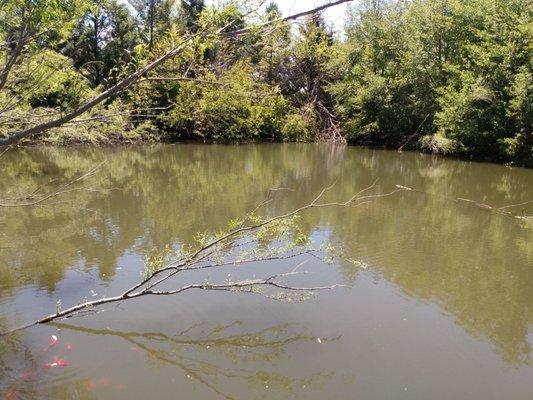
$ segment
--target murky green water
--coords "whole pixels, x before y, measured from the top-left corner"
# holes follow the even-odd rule
[[[118,293],[140,279],[145,258],[156,248],[188,242],[196,232],[223,228],[229,220],[246,214],[264,199],[269,187],[288,188],[263,210],[271,216],[300,206],[311,200],[322,188],[336,181],[328,199],[343,200],[378,179],[374,193],[389,193],[397,184],[414,188],[354,209],[343,208],[315,210],[305,215],[302,224],[317,245],[327,241],[344,250],[335,265],[321,265],[317,259],[308,260],[316,284],[343,283],[348,287],[321,294],[305,303],[282,302],[247,294],[191,292],[171,298],[143,299],[105,307],[95,313],[46,326],[40,326],[0,340],[0,398],[107,399],[421,399],[533,399],[533,220],[522,217],[533,213],[533,170],[434,158],[426,155],[347,148],[339,149],[310,145],[265,145],[235,146],[167,145],[125,148],[35,148],[11,151],[1,156],[0,201],[5,203],[40,189],[33,198],[69,181],[107,159],[96,175],[61,195],[33,207],[0,208],[0,320],[3,330],[55,311],[59,299],[63,307],[85,300]],[[259,276],[295,265],[295,261],[248,266],[244,274]],[[63,368],[43,368],[57,356],[70,364]],[[229,271],[209,272],[209,280],[223,279]],[[205,274],[183,276],[183,282],[206,279]],[[50,336],[58,336],[57,346],[49,347]]]

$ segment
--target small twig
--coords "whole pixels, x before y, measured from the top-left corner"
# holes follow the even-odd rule
[[[95,173],[107,160],[105,160],[89,171],[74,179],[65,184],[55,191],[43,196],[37,200],[29,202],[11,203],[0,203],[0,207],[10,208],[17,207],[23,207],[34,206],[44,202],[45,201],[57,196],[74,191],[88,189],[86,188],[75,188],[67,189],[71,186],[94,175]],[[39,188],[33,192],[36,193],[39,189]]]
[[[412,135],[398,148],[398,152],[402,152],[404,146],[408,144],[418,133],[421,128],[424,124],[427,119],[429,118],[430,114],[427,114],[426,116]]]
[[[227,84],[223,82],[218,81],[214,81],[202,79],[183,77],[147,77],[138,80],[137,83],[140,83],[146,81],[189,81],[198,83],[218,85],[219,86],[226,86]]]
[[[504,216],[511,217],[513,216],[519,218],[510,211],[504,211],[510,208],[517,207],[533,203],[533,200],[526,201],[521,203],[508,205],[500,207],[498,207],[487,204],[482,203],[471,199],[459,197],[446,196],[442,196],[450,201],[459,202],[469,204],[477,207],[481,209],[496,213]],[[397,188],[402,190],[420,193],[425,195],[430,196],[431,194],[418,189],[413,188],[401,185],[396,185]]]
[[[10,145],[6,147],[0,154],[0,159],[5,154],[11,149],[12,145]]]
[[[502,207],[497,208],[497,210],[501,211],[505,209],[517,207],[525,205],[532,203],[533,203],[533,200],[530,200],[522,203],[509,205]]]

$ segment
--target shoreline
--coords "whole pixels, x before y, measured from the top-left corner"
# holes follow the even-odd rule
[[[400,153],[406,152],[411,153],[416,153],[441,158],[466,162],[485,163],[505,166],[511,168],[520,168],[533,169],[533,159],[520,162],[508,162],[501,160],[457,154],[442,154],[425,151],[421,148],[411,147],[400,150],[394,147],[390,147],[383,145],[378,145],[351,143],[349,142],[343,145],[325,142],[305,142],[266,140],[258,140],[234,142],[229,142],[209,140],[190,139],[180,140],[152,140],[139,138],[130,140],[124,138],[114,139],[112,138],[106,141],[88,141],[66,140],[60,143],[52,141],[45,141],[39,140],[28,143],[21,143],[13,145],[0,146],[0,154],[11,148],[53,147],[62,148],[92,147],[97,148],[160,145],[175,145],[184,144],[207,145],[234,146],[251,145],[274,144],[299,144],[318,145],[340,147],[350,147],[374,150],[394,151]]]

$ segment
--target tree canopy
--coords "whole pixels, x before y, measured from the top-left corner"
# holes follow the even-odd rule
[[[354,0],[340,33],[318,13],[305,16],[295,25],[283,20],[275,1],[261,7],[252,1],[229,1],[220,6],[211,6],[200,0],[84,0],[52,1],[4,0],[0,9],[0,138],[8,138],[17,132],[68,113],[111,88],[113,96],[106,96],[65,123],[53,124],[47,134],[37,131],[26,140],[56,141],[173,140],[193,139],[233,142],[257,140],[299,141],[329,141],[414,149],[529,165],[533,165],[533,10],[528,0]],[[178,47],[179,51],[115,91],[113,86]]]

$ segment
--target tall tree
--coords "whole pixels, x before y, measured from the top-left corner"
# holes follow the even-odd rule
[[[180,0],[180,5],[179,10],[180,20],[184,28],[188,31],[194,32],[197,31],[198,25],[198,20],[201,13],[205,7],[205,0]]]
[[[258,67],[265,81],[270,85],[279,85],[282,89],[288,85],[288,75],[287,66],[290,60],[291,32],[290,25],[285,22],[281,22],[272,32],[259,40],[258,45],[259,49],[258,60]],[[271,2],[266,7],[264,17],[265,21],[274,21],[281,18],[282,14],[276,2]]]
[[[62,52],[72,58],[74,62],[74,66],[84,72],[94,86],[102,84],[108,86],[116,81],[119,74],[128,70],[127,66],[131,59],[134,48],[138,43],[137,31],[135,21],[124,4],[120,4],[115,0],[95,0],[78,24],[74,30],[68,43]]]
[[[361,2],[358,7],[351,10],[346,32],[346,42],[341,46],[343,57],[338,62],[342,77],[329,88],[336,98],[336,109],[342,120],[344,130],[349,140],[359,143],[400,146],[408,135],[419,126],[425,115],[421,116],[413,112],[413,102],[425,97],[414,97],[412,81],[405,79],[405,71],[403,58],[408,37],[405,33],[403,2],[387,2],[380,0],[369,0]],[[421,93],[426,89],[421,87]]]
[[[139,25],[139,29],[143,40],[148,46],[149,50],[152,50],[157,40],[161,38],[171,27],[174,21],[174,17],[176,5],[176,0],[129,0],[130,5],[135,9],[136,15]]]
[[[337,72],[331,65],[335,49],[333,35],[326,25],[320,12],[307,17],[305,22],[300,25],[298,33],[293,49],[292,72],[291,70],[292,93],[297,105],[305,109],[310,124],[314,125],[315,137],[319,139],[338,141],[343,141],[338,125],[338,121],[334,115],[332,98],[327,88],[335,79]]]

